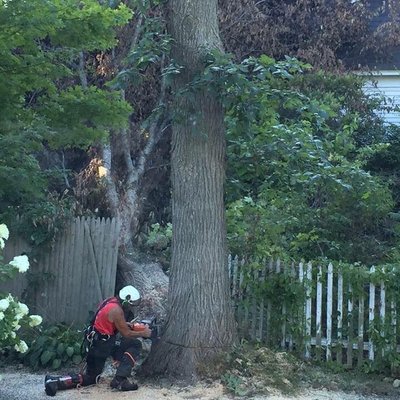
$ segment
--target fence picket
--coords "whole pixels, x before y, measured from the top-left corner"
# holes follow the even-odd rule
[[[311,338],[312,316],[312,301],[311,297],[312,289],[312,264],[308,263],[307,267],[306,298],[306,304],[305,327],[305,334],[306,338],[305,345],[305,358],[308,359],[311,357]]]
[[[251,318],[251,338],[254,340],[256,337],[256,333],[257,313],[257,298],[255,293],[253,291],[252,297]],[[256,283],[259,279],[259,272],[258,268],[254,270],[253,274],[253,278]]]
[[[233,269],[232,280],[233,278],[232,285],[232,290],[233,290],[232,294],[234,299],[237,299],[239,293],[238,270],[238,266],[239,260],[238,256],[235,256],[232,261],[233,265]]]
[[[280,345],[283,350],[286,346],[286,314],[287,312],[285,303],[283,303],[282,308],[282,317],[281,334],[281,338]],[[276,273],[280,274],[281,273],[285,274],[285,270],[283,265],[283,271],[281,268],[281,261],[278,257],[276,264]]]
[[[391,345],[391,350],[397,352],[397,319],[396,302],[395,295],[393,295],[393,297],[391,301],[391,325],[392,333],[391,331],[392,336]],[[394,373],[395,366],[393,362],[391,366],[392,373]]]
[[[342,333],[343,325],[343,276],[340,271],[338,274],[338,280],[337,303],[337,345],[336,358],[339,363],[342,363],[342,345],[343,331]]]
[[[69,263],[69,245],[68,241],[69,235],[69,223],[67,225],[60,240],[60,251],[61,261],[58,267],[60,272],[61,280],[56,282],[57,291],[54,291],[54,297],[59,301],[58,307],[64,307],[70,312],[67,305],[67,301],[69,289],[66,284],[62,284],[71,276],[73,276]],[[55,320],[57,318],[57,314],[55,312],[54,316]],[[51,261],[51,257],[49,257],[49,264]]]
[[[260,305],[259,322],[258,338],[261,342],[263,339],[264,321],[265,305],[264,301],[264,297],[262,297]],[[262,270],[260,278],[260,281],[262,285],[265,283],[267,270],[266,272],[267,267],[264,259],[262,265]]]
[[[370,328],[374,323],[375,315],[375,285],[371,281],[369,288],[369,324]],[[369,360],[373,361],[375,357],[374,344],[371,338],[369,338],[368,355]],[[373,265],[370,269],[370,273],[372,274],[375,272],[375,268]]]
[[[268,298],[267,303],[267,307],[266,326],[267,324],[266,331],[266,343],[269,344],[272,342],[272,329],[271,324],[272,304],[270,298]],[[273,272],[273,262],[271,259],[268,265],[268,272],[267,277],[271,276]]]
[[[77,234],[75,252],[74,258],[76,265],[83,264],[85,255],[84,229],[84,218],[78,218],[75,222],[77,227],[76,234]],[[85,279],[87,279],[87,268],[80,271],[80,280],[77,286],[77,290],[81,293],[85,291]],[[85,319],[84,309],[83,311],[81,306],[76,312],[80,314],[76,318],[80,321],[87,319],[87,315]],[[80,296],[76,296],[78,301],[82,301],[81,300]]]
[[[316,304],[316,359],[320,361],[321,355],[322,332],[322,268],[319,264],[317,275],[317,281]]]
[[[288,338],[289,341],[288,346],[289,350],[293,350],[293,346],[294,346],[292,330],[291,331]],[[290,274],[291,278],[295,278],[296,276],[296,271],[294,262],[291,263]],[[291,314],[289,317],[289,323],[291,328],[293,328],[294,324],[293,317]]]
[[[349,295],[347,309],[347,314],[348,334],[347,355],[347,367],[351,367],[353,363],[353,309],[353,297],[351,284],[349,284],[349,288],[348,291]]]
[[[327,283],[327,300],[326,323],[326,335],[327,339],[326,354],[326,360],[329,361],[331,360],[331,356],[332,334],[332,317],[333,295],[333,266],[330,262],[328,266]]]
[[[380,315],[381,329],[380,334],[383,339],[385,337],[385,333],[384,328],[385,330],[385,324],[386,304],[386,296],[385,283],[381,281],[380,290]],[[384,356],[385,350],[386,349],[382,348],[382,357]]]
[[[244,269],[245,261],[246,260],[242,259],[240,271],[240,281],[241,295],[241,299],[244,300],[248,293],[249,292],[247,286],[244,285]],[[249,316],[249,303],[243,305],[242,310],[243,316],[242,318],[244,327],[247,331],[248,328]],[[249,302],[251,300],[249,299],[245,299]]]
[[[358,346],[357,344],[358,350],[358,365],[361,366],[363,362],[364,342],[364,305],[365,299],[363,295],[360,296],[359,303],[358,324]]]

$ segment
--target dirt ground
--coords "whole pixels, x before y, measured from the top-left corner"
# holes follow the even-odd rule
[[[152,381],[138,381],[139,385],[138,391],[130,392],[120,392],[110,389],[109,384],[111,377],[106,375],[96,386],[81,388],[58,392],[55,398],[67,400],[122,400],[127,399],[152,400],[225,400],[239,398],[229,394],[220,382],[216,381],[205,382],[192,386],[173,384],[166,380]],[[0,400],[37,400],[50,399],[44,392],[44,374],[33,374],[24,369],[2,368],[0,372]],[[241,399],[266,400],[379,400],[398,399],[400,396],[389,394],[362,394],[354,392],[347,393],[340,390],[329,390],[325,388],[319,388],[303,387],[294,395],[284,395],[275,389],[268,390],[268,394],[258,395],[254,394],[242,396]]]
[[[237,399],[270,400],[400,400],[400,388],[395,388],[393,384],[395,378],[385,375],[369,374],[354,370],[339,370],[326,365],[320,366],[302,361],[285,352],[276,352],[264,347],[244,346],[237,351],[223,357],[220,365],[217,359],[212,363],[213,369],[209,366],[201,382],[193,386],[163,378],[152,379],[145,377],[136,376],[132,379],[139,384],[139,390],[130,392],[119,392],[110,388],[109,384],[115,373],[115,368],[111,362],[107,363],[98,385],[67,390],[58,392],[55,398],[62,400],[122,400],[126,399],[149,400],[224,400]],[[0,368],[0,400],[40,400],[49,399],[44,390],[44,379],[46,372],[55,375],[66,375],[69,370],[57,371],[32,371],[21,365],[4,364]]]

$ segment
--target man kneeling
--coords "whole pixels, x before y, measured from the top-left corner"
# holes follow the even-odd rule
[[[133,325],[126,321],[124,313],[140,301],[140,293],[132,286],[126,286],[119,291],[119,296],[105,299],[97,309],[91,331],[87,334],[86,341],[87,345],[86,368],[84,373],[73,374],[65,376],[57,376],[45,375],[45,391],[47,395],[54,396],[60,390],[95,384],[99,376],[103,371],[106,360],[109,356],[117,357],[119,363],[115,375],[110,384],[111,388],[123,391],[137,390],[138,386],[128,380],[133,368],[138,360],[142,350],[144,338],[150,338],[152,333],[148,325],[141,326],[139,331],[133,329]],[[121,342],[116,342],[116,336],[119,331],[122,337]]]

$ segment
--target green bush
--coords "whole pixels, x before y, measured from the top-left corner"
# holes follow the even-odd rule
[[[54,370],[64,367],[81,364],[83,357],[81,345],[82,341],[82,333],[63,324],[58,324],[49,328],[42,330],[34,340],[29,345],[29,351],[22,356],[22,363],[33,368],[49,367]]]
[[[156,251],[160,251],[169,249],[171,245],[172,233],[172,224],[168,222],[166,226],[162,226],[158,223],[151,225],[151,229],[146,239],[145,246],[152,250]]]
[[[151,227],[146,235],[144,235],[143,242],[143,247],[145,251],[151,254],[156,257],[158,261],[162,264],[165,271],[169,269],[171,253],[172,229],[172,224],[168,222],[165,226],[158,224],[160,223],[156,223],[151,225]]]

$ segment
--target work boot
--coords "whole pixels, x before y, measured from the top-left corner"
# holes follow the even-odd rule
[[[114,377],[110,384],[111,389],[116,389],[120,391],[133,391],[138,389],[138,385],[134,383],[132,383],[125,377],[115,376],[117,377]]]

